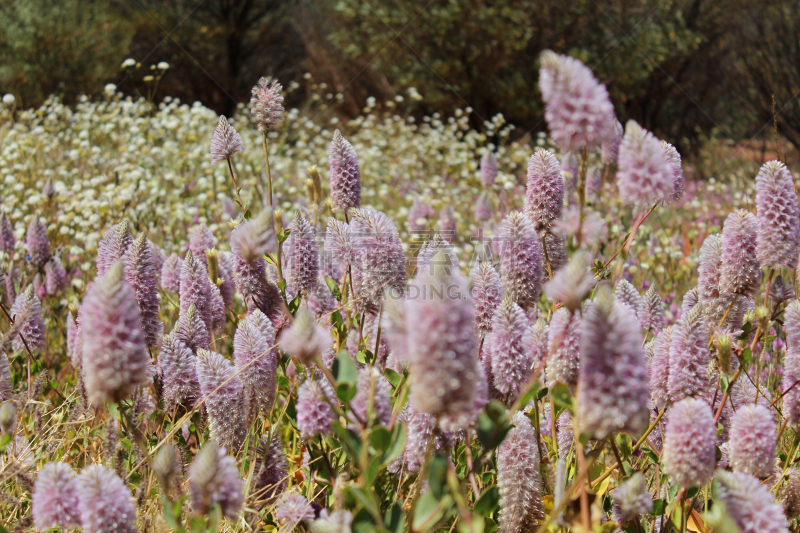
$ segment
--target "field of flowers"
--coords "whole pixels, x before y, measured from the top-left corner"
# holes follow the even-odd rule
[[[370,102],[360,118],[343,123],[327,107],[337,100],[322,83],[304,110],[284,110],[282,94],[298,89],[264,78],[230,121],[197,104],[124,98],[109,86],[103,99],[66,107],[54,98],[38,109],[18,110],[8,95],[0,109],[0,532],[79,528],[86,533],[145,531],[461,532],[614,531],[786,532],[800,530],[800,432],[800,307],[795,290],[800,241],[800,209],[791,172],[781,161],[731,166],[718,177],[697,181],[674,147],[632,122],[619,124],[604,86],[577,60],[545,51],[540,75],[549,135],[519,137],[500,115],[471,130],[469,108],[416,120],[405,104],[423,97],[413,90],[391,102]]]

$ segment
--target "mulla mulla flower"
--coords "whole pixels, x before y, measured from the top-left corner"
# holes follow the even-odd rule
[[[524,333],[528,326],[528,320],[522,309],[516,304],[506,299],[496,309],[492,318],[492,328],[486,339],[484,346],[485,356],[489,358],[493,384],[496,389],[512,403],[517,398],[524,388],[530,374],[531,366],[530,352],[525,348],[523,340]]]
[[[242,137],[224,116],[220,116],[218,123],[212,135],[210,149],[211,163],[217,163],[221,161],[228,160],[236,153],[241,152],[244,148]]]
[[[792,269],[797,268],[800,245],[800,208],[791,173],[784,164],[778,161],[769,161],[762,166],[756,178],[757,237],[756,252],[758,260],[762,268],[769,268],[785,266]]]
[[[51,462],[43,466],[37,476],[32,498],[32,512],[35,528],[39,530],[46,530],[52,528],[60,528],[67,529],[80,525],[77,479],[76,474],[69,465],[63,462]]]
[[[140,312],[134,291],[124,279],[124,268],[121,260],[111,266],[104,276],[96,280],[90,288],[81,307],[82,347],[82,361],[85,384],[90,403],[96,406],[106,402],[118,402],[128,397],[137,386],[146,384],[150,379],[150,360],[147,350]]]
[[[179,302],[180,314],[184,315],[190,306],[195,305],[198,315],[202,320],[209,332],[214,330],[214,316],[215,312],[212,305],[211,283],[209,279],[207,270],[203,262],[190,251],[186,255],[182,266],[180,283]]]
[[[581,317],[579,313],[572,313],[563,307],[556,310],[548,327],[547,342],[546,376],[548,383],[562,383],[574,388],[578,382],[578,372],[580,361],[581,323]]]
[[[273,211],[267,208],[263,210],[256,216],[240,225],[231,233],[230,242],[231,249],[242,259],[248,263],[252,263],[263,258],[264,254],[277,251],[277,239],[274,231],[273,218]]]
[[[351,144],[341,135],[340,130],[335,130],[329,149],[330,173],[330,185],[331,207],[333,211],[337,211],[360,207],[361,201],[361,174],[357,155]]]
[[[738,408],[732,418],[728,448],[729,463],[735,472],[743,472],[760,478],[764,478],[775,470],[775,462],[777,446],[777,429],[773,414],[768,407],[758,404],[749,404]]]
[[[770,491],[770,488],[764,485],[754,476],[744,473],[733,473],[718,469],[715,475],[716,489],[713,500],[723,502],[725,510],[731,517],[742,533],[789,533],[788,524],[782,508]]]
[[[350,405],[357,426],[363,426],[369,422],[370,412],[374,417],[375,422],[386,426],[390,423],[392,411],[391,399],[392,391],[390,384],[378,369],[374,367],[364,367],[359,372],[357,384],[357,392]]]
[[[279,339],[280,348],[288,354],[294,357],[304,365],[308,366],[329,349],[332,343],[330,333],[315,321],[313,314],[304,306],[296,314],[290,327],[282,332]]]
[[[545,116],[553,143],[565,151],[592,150],[600,146],[603,141],[613,137],[615,120],[614,109],[605,86],[597,81],[590,69],[577,59],[545,50],[540,57],[540,68],[539,85],[545,105]]]
[[[254,310],[251,314],[240,320],[233,340],[233,360],[244,388],[245,395],[252,414],[259,412],[269,414],[275,400],[277,371],[277,351],[275,347],[275,335],[273,327],[262,313],[258,310]]]
[[[657,290],[654,283],[648,289],[643,297],[643,303],[642,314],[640,318],[640,322],[643,328],[648,330],[653,334],[658,334],[664,326],[665,320],[664,303]]]
[[[162,393],[166,408],[170,411],[177,406],[192,407],[200,395],[199,384],[195,370],[196,358],[193,352],[174,334],[163,336],[158,359],[158,366],[162,383]]]
[[[281,94],[282,86],[274,79],[262,77],[251,90],[250,111],[258,126],[258,130],[263,133],[272,130],[277,129],[284,117],[284,108],[283,104],[284,98]]]
[[[164,326],[159,316],[158,280],[154,262],[154,257],[149,241],[144,233],[140,233],[128,249],[125,256],[125,278],[133,290],[138,303],[142,319],[142,325],[146,345],[150,348],[157,348],[160,344]]]
[[[353,216],[351,227],[359,262],[357,267],[362,275],[361,284],[357,296],[371,306],[377,306],[385,292],[391,292],[398,295],[404,294],[406,282],[406,260],[401,241],[393,222],[382,212],[370,209],[359,209],[351,211]]]
[[[400,457],[405,460],[405,469],[412,473],[418,473],[423,469],[431,438],[433,437],[431,453],[435,450],[445,450],[451,446],[453,434],[449,432],[436,432],[435,419],[428,414],[410,409],[407,414],[408,420],[403,421],[407,426],[408,436],[404,456]]]
[[[594,285],[595,280],[590,269],[587,255],[582,252],[576,252],[566,267],[556,272],[553,278],[544,285],[544,294],[555,301],[563,303],[568,310],[575,311],[579,309],[584,298]]]
[[[621,524],[633,522],[651,511],[653,507],[653,497],[648,491],[646,478],[639,472],[635,472],[631,477],[621,484],[614,490],[613,495],[612,515],[615,521]]]
[[[49,261],[45,264],[44,268],[46,277],[45,283],[47,295],[55,295],[62,292],[66,289],[68,280],[67,277],[67,273],[60,259],[56,256],[52,256]]]
[[[530,157],[527,170],[527,180],[525,204],[525,213],[533,223],[534,229],[538,232],[550,230],[553,222],[561,217],[564,201],[564,186],[559,163],[555,155],[548,150],[538,147],[534,154]]]
[[[46,331],[40,299],[35,295],[33,285],[29,285],[27,289],[20,293],[15,299],[9,313],[14,320],[14,324],[8,333],[11,342],[11,346],[14,351],[22,351],[28,348],[32,350],[43,349],[46,343]]]
[[[182,267],[183,261],[177,254],[173,253],[164,261],[160,275],[160,283],[162,288],[166,291],[178,293],[180,288],[180,274]]]
[[[320,434],[328,434],[331,430],[331,425],[336,416],[331,405],[336,405],[337,400],[329,383],[323,378],[307,379],[299,388],[296,406],[297,414],[297,426],[304,438],[310,438]]]
[[[204,224],[196,224],[189,230],[189,241],[188,248],[196,259],[201,261],[208,267],[206,256],[206,250],[214,249],[216,240],[211,230]]]
[[[475,203],[474,210],[474,217],[477,222],[492,220],[493,212],[493,208],[491,200],[487,192],[483,192],[478,197]]]
[[[491,319],[502,298],[502,285],[499,275],[490,262],[479,262],[470,272],[471,293],[474,299],[474,310],[477,333],[480,339],[484,339],[491,329]]]
[[[0,251],[4,252],[9,255],[13,254],[16,243],[16,240],[14,234],[14,229],[7,215],[4,212],[0,218]]]
[[[525,346],[528,351],[531,362],[532,369],[538,368],[545,359],[547,355],[548,343],[548,324],[542,319],[538,319],[526,329],[523,339]]]
[[[674,205],[680,203],[684,194],[684,179],[681,156],[673,145],[665,141],[661,141],[661,145],[664,151],[666,159],[669,164],[672,171],[672,192],[671,196],[667,198],[665,203]]]
[[[631,308],[641,326],[643,321],[644,303],[642,296],[630,282],[625,279],[620,279],[615,288],[615,296],[619,302],[626,305]]]
[[[291,490],[284,493],[277,501],[275,505],[274,516],[275,518],[285,531],[292,531],[301,522],[311,522],[315,517],[315,513],[313,508],[306,497],[295,490]]]
[[[440,250],[432,259],[432,268],[423,270],[412,283],[420,297],[406,301],[406,322],[408,330],[417,332],[409,337],[411,401],[414,408],[436,417],[444,429],[463,428],[472,421],[472,410],[475,404],[475,382],[478,376],[477,339],[475,329],[472,299],[468,292],[465,281],[460,274],[445,265],[444,254]]]
[[[283,492],[288,478],[287,465],[287,456],[283,449],[278,432],[274,432],[270,441],[262,437],[256,447],[256,459],[253,479],[250,491],[251,496],[255,495],[255,501],[260,502],[271,503]]]
[[[673,326],[670,325],[659,332],[656,336],[653,346],[653,354],[649,363],[649,382],[651,398],[657,409],[664,409],[668,406],[670,399],[668,386],[670,362],[670,355]]]
[[[415,197],[409,210],[407,219],[409,231],[413,233],[424,232],[428,226],[428,218],[433,216],[435,212],[430,205],[422,198],[418,196]]]
[[[725,221],[721,241],[721,259],[719,277],[719,290],[724,293],[734,293],[753,297],[758,289],[761,279],[761,273],[756,255],[756,245],[758,224],[755,215],[744,210],[737,210],[730,214]]]
[[[280,290],[275,283],[267,279],[267,263],[263,256],[258,256],[257,252],[265,248],[270,249],[274,242],[277,251],[277,241],[273,233],[267,238],[268,244],[258,243],[263,236],[262,232],[272,232],[272,225],[266,216],[271,210],[264,210],[253,222],[253,226],[240,225],[234,230],[231,236],[231,249],[232,275],[236,289],[241,295],[248,309],[258,309],[271,319],[275,319],[282,314]],[[242,256],[243,252],[250,260]],[[250,229],[243,229],[245,226]]]
[[[498,173],[497,160],[493,151],[487,150],[482,157],[480,164],[481,184],[484,189],[490,189],[494,183]]]
[[[180,314],[172,332],[176,338],[185,344],[192,352],[196,353],[198,349],[205,349],[209,347],[211,340],[210,334],[198,312],[196,307],[193,303],[186,311]]]
[[[77,479],[77,490],[82,529],[86,533],[136,533],[136,505],[128,487],[122,479],[110,469],[98,464],[91,464],[83,469]]]
[[[636,435],[648,427],[649,420],[647,406],[649,398],[648,378],[642,346],[642,338],[636,318],[628,307],[616,301],[608,288],[603,287],[599,291],[592,305],[584,315],[581,337],[581,348],[577,398],[580,430],[591,434],[600,440],[615,432],[624,431]]]
[[[517,412],[512,419],[513,426],[497,450],[497,484],[500,495],[498,529],[501,533],[522,533],[535,530],[544,516],[544,508],[541,500],[542,494],[542,481],[540,471],[540,458],[536,441],[537,437],[536,432],[529,419],[521,412]]]
[[[130,231],[131,227],[127,220],[123,220],[108,229],[98,243],[97,247],[96,268],[98,277],[104,275],[109,268],[117,261],[123,258],[128,248],[133,242],[133,238]]]
[[[672,168],[657,138],[632,120],[627,123],[625,133],[619,151],[617,178],[620,196],[624,203],[641,207],[649,206],[655,202],[665,200],[671,201],[674,189]]]
[[[710,406],[702,399],[687,398],[674,404],[669,411],[661,457],[664,473],[670,476],[672,482],[686,489],[703,486],[713,477],[716,460],[716,426]]]
[[[800,301],[795,300],[788,305],[784,313],[784,331],[786,335],[787,347],[784,359],[784,366],[782,380],[782,388],[784,392],[783,401],[783,413],[791,427],[800,427]]]
[[[614,122],[614,131],[613,135],[603,141],[601,147],[601,161],[603,165],[611,165],[616,163],[619,155],[619,149],[624,133],[624,129],[619,120],[615,119]]]
[[[782,503],[787,518],[792,519],[800,516],[800,471],[796,468],[790,468],[786,473],[783,485],[782,485],[778,494],[778,501]]]
[[[702,304],[694,307],[674,325],[671,336],[669,358],[668,390],[671,401],[676,402],[686,397],[693,397],[706,398],[713,390],[707,371],[711,358],[708,345],[709,341],[702,313]]]
[[[197,513],[206,514],[210,511],[212,505],[218,504],[224,517],[235,518],[239,513],[243,504],[243,484],[234,458],[228,455],[224,448],[219,448],[213,441],[208,441],[201,448],[191,465],[188,473],[191,496],[192,507]]]
[[[220,446],[231,449],[236,450],[242,442],[245,422],[243,387],[241,380],[235,374],[236,369],[232,363],[217,352],[200,349],[197,352],[196,371],[200,387],[201,400],[205,400],[205,405],[209,420],[211,438]]]
[[[284,270],[287,282],[294,291],[302,291],[307,294],[316,287],[319,273],[319,254],[317,246],[315,229],[301,213],[297,210],[290,226],[291,230],[285,250],[287,259]]]
[[[433,257],[441,250],[443,254],[441,259],[448,268],[457,269],[459,264],[458,258],[451,243],[438,232],[431,239],[427,240],[420,248],[417,254],[416,271],[418,273],[431,267]]]
[[[51,257],[50,245],[47,234],[47,227],[44,219],[34,216],[28,226],[25,240],[29,258],[32,265],[37,268],[43,267]]]
[[[509,214],[503,222],[499,230],[500,260],[500,274],[506,296],[525,310],[533,308],[537,305],[542,286],[544,270],[542,248],[541,243],[532,224],[524,214],[515,211]]]
[[[439,213],[439,219],[438,224],[439,232],[444,235],[449,237],[450,240],[455,240],[457,229],[453,206],[449,205],[444,205]]]

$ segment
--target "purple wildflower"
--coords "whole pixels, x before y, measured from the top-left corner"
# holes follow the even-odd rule
[[[219,448],[214,442],[210,441],[205,443],[198,453],[189,469],[189,479],[192,507],[197,513],[206,514],[210,511],[211,505],[219,504],[223,516],[230,518],[237,517],[243,504],[243,484],[234,458],[228,455],[224,448]]]
[[[79,525],[80,521],[76,474],[68,464],[61,462],[52,462],[45,465],[38,473],[32,497],[32,512],[35,528],[39,530],[46,530],[55,527],[68,529]]]
[[[620,145],[624,134],[624,129],[619,120],[615,119],[614,122],[614,131],[613,135],[603,141],[601,148],[601,161],[603,165],[608,165],[615,164],[618,158]]]
[[[16,242],[14,234],[14,229],[8,216],[4,213],[0,219],[0,251],[2,251],[9,255],[13,254]]]
[[[666,408],[669,404],[670,398],[668,385],[669,381],[670,358],[670,354],[672,339],[673,326],[669,326],[660,331],[655,338],[653,346],[653,355],[649,364],[649,374],[650,394],[653,402],[657,409],[661,410]]]
[[[791,173],[784,164],[778,161],[769,161],[762,166],[756,179],[756,200],[758,228],[757,237],[757,257],[762,268],[780,267],[785,266],[794,270],[798,264],[798,250],[800,246],[800,208]]]
[[[256,462],[250,494],[258,494],[258,500],[270,503],[276,499],[284,490],[288,476],[286,455],[277,432],[274,432],[271,440],[261,439],[256,449]]]
[[[434,212],[431,206],[420,197],[415,197],[409,210],[409,213],[407,219],[409,231],[413,233],[422,232],[426,230],[428,226],[428,218],[433,216]]]
[[[657,334],[664,326],[665,320],[664,303],[657,291],[655,283],[647,289],[643,299],[643,304],[642,313],[640,319],[643,328],[652,332],[650,333]]]
[[[547,282],[544,287],[544,294],[556,302],[562,302],[569,311],[577,311],[581,306],[582,300],[595,284],[594,277],[589,269],[588,256],[581,252],[576,252],[567,266],[555,273],[553,279]]]
[[[755,216],[744,210],[737,210],[729,215],[724,224],[721,242],[721,257],[719,277],[719,290],[724,293],[734,293],[754,297],[760,283],[761,274],[756,253],[756,245],[758,224]]]
[[[130,231],[130,224],[126,219],[114,225],[107,230],[97,245],[96,268],[98,277],[103,276],[110,267],[117,261],[122,259],[129,246],[133,243],[133,238]]]
[[[166,291],[178,293],[180,288],[180,273],[182,269],[183,260],[176,254],[172,253],[165,261],[162,267],[161,274],[161,287]]]
[[[728,447],[729,463],[734,471],[746,473],[760,478],[764,478],[775,470],[775,464],[777,444],[777,436],[776,425],[772,413],[769,408],[759,404],[751,405],[740,406],[733,416]]]
[[[695,397],[706,398],[710,391],[710,380],[707,374],[707,368],[711,360],[707,330],[702,314],[702,305],[696,305],[676,323],[672,331],[669,358],[669,367],[668,385],[670,400],[677,402],[687,397]]]
[[[211,163],[217,163],[224,160],[229,160],[235,153],[240,152],[244,149],[243,141],[240,135],[224,116],[220,116],[218,123],[212,135],[210,149]]]
[[[481,262],[474,267],[470,274],[471,287],[470,291],[474,301],[474,310],[477,332],[479,339],[484,339],[491,329],[491,323],[492,317],[502,298],[502,287],[500,277],[490,262]]]
[[[186,345],[192,352],[196,353],[198,349],[207,349],[211,341],[210,334],[198,312],[195,304],[191,304],[187,310],[180,314],[173,330],[175,337]]]
[[[132,288],[137,300],[142,320],[142,325],[146,345],[151,348],[158,348],[163,334],[164,323],[159,319],[158,281],[152,250],[145,234],[141,232],[128,249],[125,256],[125,278]]]
[[[51,254],[46,225],[44,219],[38,217],[34,217],[29,224],[26,235],[26,244],[31,264],[35,267],[40,268],[44,266],[50,258]]]
[[[704,400],[686,398],[674,404],[669,412],[661,458],[664,472],[669,475],[673,483],[687,489],[705,485],[713,477],[716,458],[716,427],[711,409]]]
[[[198,314],[209,332],[214,330],[214,322],[213,295],[211,291],[211,283],[204,263],[189,251],[182,265],[179,298],[180,314],[185,314],[190,305],[195,305]]]
[[[244,400],[242,383],[238,376],[234,377],[235,369],[231,362],[218,353],[200,348],[197,352],[196,371],[200,386],[201,396],[205,401],[205,405],[209,420],[211,437],[221,447],[237,450],[242,441],[246,414],[243,412]]]
[[[352,229],[356,250],[359,256],[359,265],[352,267],[361,270],[362,282],[357,294],[359,298],[364,299],[366,304],[377,306],[386,291],[400,295],[404,294],[406,282],[406,261],[400,238],[392,221],[382,212],[370,209],[357,209],[352,212],[353,218]]]
[[[715,500],[724,503],[725,509],[742,533],[789,533],[788,524],[780,504],[776,500],[767,486],[762,485],[758,479],[745,473],[735,473],[718,470],[715,475],[715,480],[717,484],[717,492]]]
[[[296,491],[292,490],[283,494],[278,500],[275,505],[274,518],[288,531],[292,531],[302,521],[310,522],[316,517],[313,508],[306,497]]]
[[[480,165],[481,180],[481,184],[484,189],[490,189],[494,183],[498,173],[497,160],[493,151],[487,150],[482,157]]]
[[[60,259],[56,256],[52,256],[49,261],[45,264],[44,268],[46,276],[45,286],[48,295],[55,295],[64,291],[67,286],[67,273]]]
[[[34,293],[33,285],[29,285],[27,289],[20,293],[15,299],[9,313],[14,320],[14,324],[10,333],[11,339],[11,345],[14,351],[21,351],[26,349],[26,343],[31,350],[42,349],[46,343],[46,330],[40,300]]]
[[[526,315],[518,305],[508,300],[504,300],[497,308],[492,318],[492,328],[486,339],[485,345],[486,357],[490,358],[491,373],[495,388],[512,402],[518,397],[529,377],[531,366],[530,353],[525,347],[523,340],[523,335],[529,324]]]
[[[543,267],[542,246],[531,222],[521,212],[512,212],[504,220],[499,231],[500,247],[500,273],[506,295],[513,301],[526,310],[536,307],[542,287]]]
[[[186,407],[192,407],[199,396],[199,384],[195,370],[196,358],[190,349],[174,334],[163,336],[158,362],[159,369],[161,376],[164,402],[167,410],[170,411],[180,404]]]
[[[675,147],[665,141],[661,141],[661,146],[664,151],[666,159],[669,164],[672,171],[672,194],[666,199],[666,203],[674,205],[680,203],[684,195],[684,178],[681,157]]]
[[[310,438],[320,434],[328,434],[331,430],[331,425],[335,417],[331,404],[336,404],[336,398],[330,385],[322,378],[306,380],[299,388],[296,407],[297,413],[297,426],[304,438]]]
[[[264,254],[277,251],[277,240],[274,229],[273,220],[273,210],[266,208],[259,215],[245,222],[232,231],[230,239],[231,250],[245,261],[251,264],[263,258]]]
[[[82,530],[86,533],[136,533],[136,506],[126,483],[111,470],[99,464],[93,464],[84,468],[77,478],[77,489]]]
[[[672,169],[658,140],[654,135],[631,120],[627,123],[625,135],[620,146],[619,155],[617,177],[618,186],[621,199],[627,204],[643,207],[663,199],[673,198],[673,184]]]
[[[491,200],[487,192],[482,192],[476,201],[474,209],[474,217],[476,221],[487,221],[492,219],[493,213],[493,208]],[[423,228],[416,231],[422,231]]]
[[[319,273],[319,257],[315,229],[301,213],[297,211],[290,226],[291,230],[286,248],[286,255],[287,259],[284,270],[287,282],[293,291],[302,291],[307,293],[316,287]]]
[[[546,149],[538,148],[530,158],[527,169],[527,188],[524,212],[533,223],[534,229],[538,232],[550,230],[553,222],[561,217],[564,200],[564,187],[558,160],[553,153]]]
[[[253,117],[258,123],[258,130],[263,133],[277,128],[283,120],[284,110],[283,104],[284,98],[281,94],[282,86],[274,79],[262,77],[251,90],[250,110]]]
[[[13,395],[13,389],[11,371],[9,360],[7,355],[2,351],[0,351],[0,401],[8,401],[12,399]]]
[[[649,512],[653,509],[653,499],[647,488],[647,479],[639,472],[635,472],[631,477],[617,487],[613,493],[613,507],[612,515],[615,521],[622,524],[633,522]]]
[[[390,384],[378,369],[374,367],[364,367],[359,371],[357,387],[357,392],[350,405],[357,426],[368,426],[370,421],[370,415],[374,416],[375,423],[388,426],[391,420],[392,410],[391,398],[392,392]]]
[[[630,282],[623,278],[619,280],[615,288],[615,295],[618,301],[623,304],[628,306],[632,310],[634,315],[637,319],[637,322],[642,326],[644,310],[644,301],[642,297],[635,287]]]
[[[548,383],[563,383],[573,388],[577,385],[580,360],[581,324],[581,316],[577,313],[571,313],[562,307],[554,313],[548,328],[548,347],[546,373]]]
[[[548,345],[548,327],[546,322],[542,319],[538,319],[528,327],[523,337],[523,342],[529,354],[532,366],[532,368],[537,368],[547,355]]]
[[[513,426],[497,450],[497,483],[500,495],[500,509],[497,529],[502,533],[520,533],[533,530],[545,516],[541,499],[542,493],[542,482],[539,467],[540,459],[536,441],[536,433],[529,419],[521,412],[517,412],[512,419]]]
[[[312,364],[315,360],[329,349],[332,343],[331,337],[328,331],[316,322],[313,315],[307,308],[303,307],[296,314],[290,328],[284,330],[279,338],[280,348],[286,353],[294,357],[305,366]]]
[[[269,414],[275,400],[277,368],[277,350],[275,346],[275,334],[272,326],[264,315],[259,310],[255,310],[250,314],[240,321],[235,333],[233,359],[243,385],[248,404],[253,414],[259,411]]]
[[[351,144],[336,129],[329,148],[330,171],[331,207],[333,211],[345,210],[360,207],[361,199],[361,175],[356,153]]]

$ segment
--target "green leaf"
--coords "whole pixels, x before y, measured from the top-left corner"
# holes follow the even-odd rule
[[[484,516],[488,516],[499,509],[499,492],[496,486],[493,486],[484,491],[479,500],[475,503],[474,508],[475,513]]]
[[[483,446],[487,449],[492,449],[496,447],[501,443],[512,426],[507,419],[507,410],[503,404],[497,400],[493,400],[484,407],[479,416],[477,432],[478,437]]]
[[[288,303],[288,307],[291,314],[294,315],[297,311],[299,307],[301,299],[301,294],[298,294],[295,298]]]
[[[441,499],[445,494],[447,487],[447,477],[448,459],[440,455],[436,454],[431,456],[428,468],[428,480],[431,491],[437,499]]]
[[[415,509],[412,527],[416,531],[428,531],[434,529],[435,524],[443,517],[446,511],[452,505],[452,498],[448,495],[440,500],[438,500],[431,490],[420,497]]]
[[[373,428],[369,435],[369,439],[370,443],[377,453],[382,455],[390,448],[392,441],[392,434],[384,427],[378,426]]]
[[[339,302],[341,302],[342,296],[341,291],[338,284],[335,280],[331,278],[326,276],[324,279],[328,287],[335,299]]]
[[[340,441],[345,451],[350,458],[356,461],[360,460],[361,450],[361,442],[357,434],[352,430],[343,426],[337,421],[332,424],[333,431],[340,437]]]
[[[573,405],[574,399],[569,390],[568,386],[562,383],[556,383],[550,390],[551,397],[556,408],[556,419],[558,419],[565,409],[571,412],[574,412]]]
[[[249,209],[245,211],[244,216],[245,219],[248,220],[252,217],[252,214],[250,210]]]
[[[218,503],[214,503],[209,511],[208,526],[208,531],[211,533],[216,533],[219,529],[222,517],[221,507]]]
[[[724,375],[720,377],[720,393],[725,394],[728,390],[730,386],[730,377]]]
[[[632,442],[630,436],[624,433],[620,433],[615,437],[615,442],[624,460],[631,456],[632,452]]]
[[[396,389],[400,383],[402,376],[392,369],[387,367],[384,371],[384,375],[391,385],[393,389]]]
[[[402,424],[396,424],[392,433],[391,441],[391,445],[383,456],[383,464],[388,465],[400,456],[404,451],[406,446],[407,438],[406,427]]]
[[[744,349],[740,358],[740,362],[743,364],[746,364],[751,360],[752,356],[752,350],[748,347]]]
[[[519,405],[525,406],[534,398],[538,397],[539,389],[540,385],[538,381],[524,394],[519,402]]]
[[[405,516],[399,504],[395,502],[386,512],[384,522],[388,530],[394,533],[402,533],[405,528]]]
[[[288,238],[291,232],[291,228],[287,228],[280,232],[279,232],[277,236],[279,243],[284,243]]]
[[[349,354],[346,350],[341,350],[337,356],[332,368],[332,372],[338,384],[345,383],[353,386],[357,385],[358,371],[356,366]]]

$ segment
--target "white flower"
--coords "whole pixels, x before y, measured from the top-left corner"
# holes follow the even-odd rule
[[[4,104],[8,106],[12,106],[15,102],[16,100],[13,94],[8,93],[3,96],[2,100]]]
[[[135,66],[136,65],[136,61],[135,60],[131,58],[127,58],[122,62],[121,67],[122,68],[131,68]]]
[[[160,70],[164,71],[168,69],[169,68],[169,64],[166,62],[162,61],[157,64],[157,68]]]

